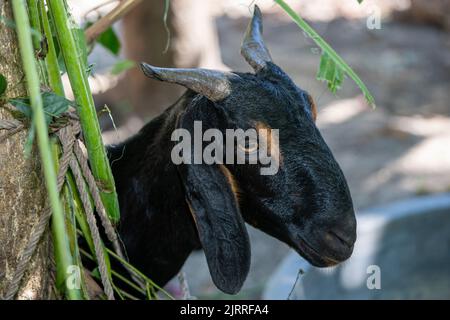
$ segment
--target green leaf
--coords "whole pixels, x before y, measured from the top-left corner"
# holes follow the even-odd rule
[[[52,92],[42,92],[43,106],[47,125],[50,125],[53,119],[53,117],[57,117],[68,110],[69,106],[74,104],[73,102]],[[32,112],[31,103],[29,98],[15,98],[8,101],[20,112],[30,119],[32,118]]]
[[[31,104],[29,98],[15,98],[9,100],[9,103],[13,105],[15,108],[29,119],[33,118],[32,117]]]
[[[51,124],[53,117],[57,117],[68,110],[69,106],[74,104],[73,102],[51,92],[42,92],[43,105],[45,116],[47,126]],[[31,120],[32,118],[32,112],[31,103],[29,98],[15,98],[8,101],[20,112],[26,117]],[[25,144],[24,150],[25,156],[28,158],[31,154],[33,144],[35,136],[35,127],[32,121]]]
[[[73,102],[63,97],[51,92],[44,92],[42,95],[44,110],[46,114],[46,116],[55,117],[59,116],[63,113],[68,111],[69,106],[74,104]]]
[[[318,80],[327,82],[328,87],[331,92],[334,93],[340,88],[343,82],[344,78],[344,70],[338,65],[330,57],[327,53],[322,53],[320,65],[317,75]]]
[[[128,60],[123,60],[119,61],[112,67],[111,72],[114,75],[118,75],[136,66],[136,64],[134,61]]]
[[[5,77],[1,74],[0,75],[0,96],[4,94],[7,88],[7,81]]]
[[[364,83],[352,69],[336,52],[306,21],[302,18],[283,0],[274,0],[308,36],[321,48],[323,53],[329,56],[321,59],[321,64],[324,63],[324,70],[327,70],[325,76],[320,69],[318,75],[326,80],[330,89],[337,89],[343,81],[343,75],[349,76],[358,86],[364,95],[369,105],[375,108],[375,102],[374,98]],[[332,60],[335,66],[329,64],[328,60]],[[331,83],[327,81],[331,79]]]
[[[116,33],[112,27],[110,27],[105,31],[98,37],[97,42],[112,53],[117,56],[119,53],[121,48],[121,44],[119,39]]]
[[[96,268],[91,272],[91,276],[96,279],[99,280],[101,280],[101,277],[100,272],[98,267]]]
[[[19,98],[15,99],[10,99],[9,102],[10,103],[20,112],[28,119],[30,119],[30,125],[27,136],[24,146],[24,155],[27,159],[30,157],[34,141],[35,135],[35,126],[33,122],[31,121],[32,117],[32,115],[31,106],[28,98]]]

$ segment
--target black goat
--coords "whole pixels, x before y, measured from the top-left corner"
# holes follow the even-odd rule
[[[351,255],[356,237],[356,223],[351,197],[344,175],[315,125],[315,109],[310,95],[297,87],[285,72],[273,63],[262,39],[262,18],[257,6],[242,46],[242,54],[255,70],[255,74],[234,72],[230,73],[201,69],[168,69],[142,64],[143,72],[152,79],[177,83],[189,89],[178,101],[161,115],[149,123],[136,135],[119,145],[109,147],[110,160],[117,187],[122,217],[118,229],[131,263],[145,273],[159,285],[163,285],[177,273],[193,250],[203,248],[212,278],[217,287],[227,293],[235,293],[239,291],[249,271],[250,259],[250,244],[244,221],[291,246],[312,264],[321,267],[333,265],[345,260]],[[194,121],[202,121],[205,130],[212,128],[224,129],[279,128],[279,144],[269,140],[271,151],[278,150],[279,171],[274,175],[260,175],[260,164],[231,165],[225,164],[174,164],[171,159],[171,151],[175,144],[170,138],[175,129],[183,128],[193,133]]]

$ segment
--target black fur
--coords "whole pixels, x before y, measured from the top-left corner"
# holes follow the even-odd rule
[[[110,160],[118,192],[121,211],[120,234],[131,263],[161,286],[177,274],[190,253],[196,249],[204,247],[213,281],[220,289],[228,293],[238,292],[247,275],[250,261],[250,247],[243,220],[291,246],[311,263],[321,267],[335,264],[348,258],[352,251],[356,226],[351,197],[343,174],[315,125],[308,94],[297,87],[285,73],[272,62],[256,74],[235,73],[240,77],[232,79],[232,94],[221,101],[212,102],[190,90],[159,117],[149,123],[136,135],[120,145],[109,147]],[[171,134],[177,128],[182,127],[191,130],[194,120],[201,120],[205,126],[222,129],[251,128],[258,122],[280,131],[280,149],[282,160],[279,172],[273,176],[259,175],[259,165],[226,165],[240,188],[239,201],[217,165],[173,165],[170,156],[173,145]]]

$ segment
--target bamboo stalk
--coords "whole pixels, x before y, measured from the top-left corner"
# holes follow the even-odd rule
[[[62,223],[59,218],[52,214],[52,222],[51,226],[54,239],[56,270],[56,287],[60,290],[66,292],[66,295],[69,300],[82,300],[82,292],[76,288],[71,288],[66,285],[66,281],[67,273],[70,269],[66,266],[64,266],[63,257],[61,253],[62,251],[65,255],[69,255],[71,260],[69,267],[74,266],[74,265],[80,267],[80,265],[76,263],[76,259],[72,255],[71,241],[66,223],[66,216],[63,212]],[[51,142],[52,157],[53,155],[55,169],[56,173],[59,169],[60,146],[54,138]],[[66,241],[62,244],[58,239],[58,234],[63,233]],[[63,191],[60,197],[60,200],[63,196]],[[72,239],[76,241],[76,232],[75,235],[75,239]]]
[[[39,2],[39,7],[38,7],[43,29],[48,45],[48,52],[46,58],[47,66],[50,82],[50,86],[55,93],[61,96],[65,96],[63,85],[61,80],[59,64],[57,56],[48,14],[43,0]],[[71,200],[66,195],[66,201],[73,201],[73,208],[76,220],[83,231],[83,235],[87,242],[91,252],[95,252],[94,249],[92,237],[89,230],[81,201],[72,173],[68,170],[66,177],[67,184],[65,190],[71,190]],[[109,258],[105,252],[105,258],[108,268],[108,272],[110,272],[110,265]],[[78,246],[76,250],[78,253]]]
[[[68,14],[63,0],[53,0],[47,2],[55,24],[58,38],[69,78],[76,101],[79,107],[80,120],[90,161],[92,171],[101,191],[101,196],[107,212],[110,218],[114,223],[118,222],[120,217],[118,201],[113,177],[104,146],[102,141],[100,128],[91,91],[88,83],[87,76],[84,64],[80,59],[80,53],[73,49],[77,47],[71,27],[67,18]]]
[[[47,12],[44,1],[42,0],[39,3],[39,15],[41,19],[43,31],[47,42],[48,47],[48,51],[46,57],[46,62],[47,70],[48,74],[49,84],[52,90],[57,94],[64,97],[64,90],[61,78],[58,60],[55,44],[53,40],[53,36],[50,25]]]
[[[86,285],[85,278],[83,274],[84,267],[83,269],[82,259],[78,242],[78,233],[76,217],[76,204],[74,198],[73,190],[67,182],[63,187],[63,191],[64,201],[66,216],[66,225],[68,230],[68,234],[70,238],[70,244],[73,254],[74,259],[76,264],[79,268],[80,272],[80,292],[84,300],[89,298],[89,297]]]
[[[30,22],[31,28],[37,31],[32,34],[32,36],[34,49],[37,50],[40,48],[40,40],[39,34],[41,34],[38,10],[37,3],[38,0],[27,0],[27,4]]]
[[[57,178],[55,168],[55,164],[53,159],[43,107],[43,103],[40,91],[40,83],[36,64],[34,54],[31,30],[26,7],[24,0],[12,0],[12,6],[15,20],[23,66],[27,82],[27,87],[30,98],[33,115],[33,122],[36,129],[38,146],[44,173],[49,200],[52,210],[52,214],[55,231],[54,238],[56,255],[62,269],[67,271],[73,263],[73,259],[70,255],[69,244],[65,230],[65,220],[57,186]],[[67,288],[66,293],[67,298],[72,299],[79,299],[79,291]]]
[[[36,54],[42,50],[41,45],[41,41],[43,40],[42,35],[42,31],[38,8],[38,0],[27,0],[27,5],[30,22],[31,27],[33,31],[32,34],[33,45]],[[37,61],[39,74],[41,79],[45,85],[48,85],[48,77],[46,65],[45,61],[40,59]]]

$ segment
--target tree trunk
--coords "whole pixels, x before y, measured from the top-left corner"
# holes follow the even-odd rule
[[[32,229],[43,212],[46,194],[37,150],[34,150],[29,159],[24,157],[24,144],[27,133],[23,131],[9,138],[0,145],[0,298],[4,295],[11,280],[21,252],[28,241]],[[52,283],[49,263],[52,256],[49,233],[47,232],[39,244],[21,284],[17,299],[45,299],[50,298]],[[24,85],[25,81],[21,63],[16,34],[13,28],[6,26],[0,21],[0,73],[8,80],[8,88],[4,98],[23,96],[27,95]],[[13,21],[11,1],[5,0],[0,0],[0,16],[5,21]],[[12,119],[11,115],[0,99],[0,119]]]
[[[126,58],[139,62],[144,61],[156,66],[186,68],[198,67],[215,68],[221,68],[222,64],[216,28],[209,6],[209,0],[170,0],[170,9],[168,13],[167,26],[170,31],[170,36],[168,50],[165,51],[168,39],[167,31],[163,21],[165,0],[144,1],[124,18],[122,23],[124,48]],[[129,118],[129,114],[121,114],[119,106],[127,105],[133,116],[137,116],[143,122],[159,114],[177,99],[185,89],[179,86],[150,80],[144,76],[139,67],[129,71],[116,87],[98,100],[100,106],[104,101],[110,106],[116,107],[114,116],[119,124],[124,124],[123,118]]]

